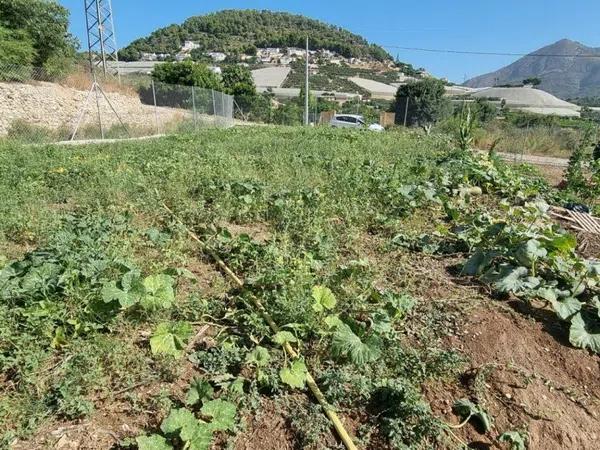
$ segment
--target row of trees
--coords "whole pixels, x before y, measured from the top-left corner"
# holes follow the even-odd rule
[[[69,11],[54,0],[0,0],[0,64],[9,64],[44,67],[50,73],[64,71],[74,59],[78,44],[75,38],[68,32],[69,18]]]
[[[236,102],[240,108],[247,108],[253,105],[257,98],[256,88],[250,70],[246,67],[238,65],[228,65],[223,68],[221,76],[215,73],[206,65],[189,61],[182,62],[167,62],[156,66],[153,71],[152,76],[156,81],[174,85],[192,86],[220,91],[234,96]]]

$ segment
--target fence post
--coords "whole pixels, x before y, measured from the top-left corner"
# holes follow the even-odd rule
[[[195,90],[193,85],[192,88],[192,95],[193,109],[193,113],[194,129],[197,130],[197,124],[196,109],[195,94]]]
[[[153,97],[155,113],[156,130],[156,134],[160,134],[159,121],[157,103],[155,85],[154,79],[152,79],[151,82]]]
[[[225,101],[225,95],[222,93],[220,93],[221,107],[221,117],[220,122],[221,126],[226,126],[226,120]]]
[[[212,97],[213,112],[213,116],[216,116],[217,114],[216,110],[215,93],[214,89],[211,89]],[[216,117],[213,119],[215,123],[216,121]]]
[[[409,102],[409,98],[407,95],[405,107],[404,122],[404,127],[408,126],[407,125],[407,118]]]

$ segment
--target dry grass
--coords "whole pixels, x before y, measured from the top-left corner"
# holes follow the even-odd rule
[[[57,82],[62,86],[82,91],[86,91],[90,89],[92,81],[89,71],[85,67],[80,66]],[[103,78],[100,82],[105,92],[122,94],[128,96],[137,97],[138,93],[134,87],[125,83],[119,83],[119,79],[111,75]]]
[[[504,126],[499,126],[495,124],[487,126],[485,130],[476,137],[476,143],[477,148],[488,149],[495,145],[495,149],[500,152],[549,156],[560,157],[569,157],[579,142],[581,133],[577,130],[552,127],[545,127],[541,126],[530,128],[520,128]]]

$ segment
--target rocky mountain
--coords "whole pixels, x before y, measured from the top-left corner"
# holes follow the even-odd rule
[[[176,24],[156,30],[149,36],[136,40],[119,52],[123,60],[138,60],[142,52],[173,54],[177,53],[186,40],[195,41],[200,52],[255,53],[257,48],[272,47],[304,47],[307,34],[312,50],[323,49],[333,51],[345,57],[368,58],[381,61],[391,60],[391,56],[381,47],[371,44],[367,40],[340,27],[328,24],[303,16],[280,12],[249,10],[226,10],[218,12],[189,18],[181,25]]]
[[[539,88],[564,99],[571,98],[600,96],[600,48],[593,48],[571,40],[563,39],[553,44],[537,50],[507,66],[494,72],[479,76],[467,81],[465,85],[469,87],[485,87],[521,83],[525,78],[536,77],[541,80]],[[558,57],[551,55],[566,55]]]

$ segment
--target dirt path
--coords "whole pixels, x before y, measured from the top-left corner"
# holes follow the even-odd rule
[[[521,163],[527,163],[545,166],[564,167],[568,167],[568,159],[544,156],[522,154],[500,153],[500,152],[496,154],[503,159],[510,162]]]

